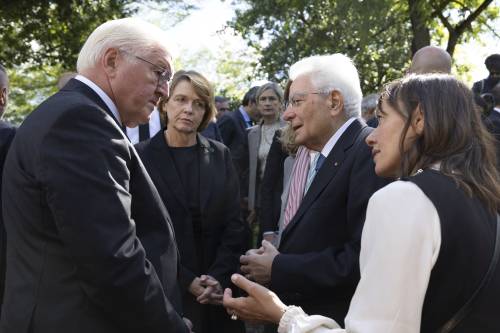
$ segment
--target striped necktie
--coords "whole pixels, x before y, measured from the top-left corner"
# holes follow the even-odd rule
[[[290,222],[296,213],[299,207],[303,197],[304,189],[305,188],[310,161],[310,152],[307,148],[300,146],[297,152],[295,162],[292,169],[289,190],[284,214],[283,229]]]

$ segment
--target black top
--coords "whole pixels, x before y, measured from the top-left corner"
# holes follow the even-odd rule
[[[438,259],[432,271],[423,307],[422,315],[421,332],[434,332],[450,319],[467,302],[482,280],[488,269],[493,254],[496,229],[496,216],[492,213],[478,200],[470,197],[450,178],[437,171],[427,170],[409,179],[420,188],[435,206],[439,216],[441,228],[441,246]],[[497,316],[500,308],[500,270],[498,266],[490,284],[486,286],[480,294],[471,313],[453,332],[500,332],[500,321]]]
[[[172,147],[168,146],[168,151],[171,155],[177,172],[184,189],[185,199],[188,206],[192,224],[194,240],[194,244],[196,248],[198,267],[205,267],[203,261],[202,230],[201,225],[200,190],[200,175],[199,168],[198,145],[187,147]],[[203,274],[204,272],[199,271],[198,274]]]

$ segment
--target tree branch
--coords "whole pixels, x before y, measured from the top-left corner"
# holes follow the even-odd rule
[[[488,6],[493,0],[485,0],[478,8],[465,19],[455,27],[456,32],[461,33],[468,28],[470,28],[471,24]]]

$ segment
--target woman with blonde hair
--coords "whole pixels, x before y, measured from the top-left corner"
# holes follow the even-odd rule
[[[243,323],[229,320],[221,305],[223,287],[230,287],[230,274],[238,269],[239,256],[244,253],[248,232],[240,217],[238,180],[227,147],[216,141],[205,138],[200,133],[215,115],[213,88],[206,78],[196,71],[179,71],[174,76],[171,83],[169,96],[160,101],[159,109],[166,122],[166,127],[150,140],[142,142],[135,146],[171,217],[180,256],[179,282],[183,298],[184,316],[190,319],[194,325],[193,331],[199,333],[222,332],[244,332]]]

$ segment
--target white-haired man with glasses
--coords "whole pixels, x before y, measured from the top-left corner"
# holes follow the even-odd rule
[[[169,215],[134,148],[122,131],[122,127],[145,123],[160,97],[168,94],[168,82],[172,74],[172,60],[165,44],[164,33],[154,26],[132,18],[105,22],[90,35],[80,52],[77,64],[78,75],[31,113],[21,126],[6,160],[4,190],[5,206],[4,214],[7,233],[7,271],[4,303],[0,324],[0,332],[102,333],[145,332],[190,332],[181,316],[177,282],[178,253]]]
[[[358,264],[362,229],[368,200],[373,193],[384,185],[385,181],[376,176],[370,150],[364,140],[371,130],[360,118],[360,109],[362,97],[357,71],[350,59],[340,54],[304,58],[291,66],[289,87],[284,95],[289,97],[283,119],[289,122],[295,134],[295,143],[317,153],[305,153],[304,158],[308,159],[301,170],[294,166],[292,172],[278,249],[264,240],[262,249],[252,250],[240,258],[242,272],[248,277],[267,286],[290,304],[302,306],[309,314],[322,314],[343,322],[360,276]],[[295,164],[303,158],[297,156]]]

